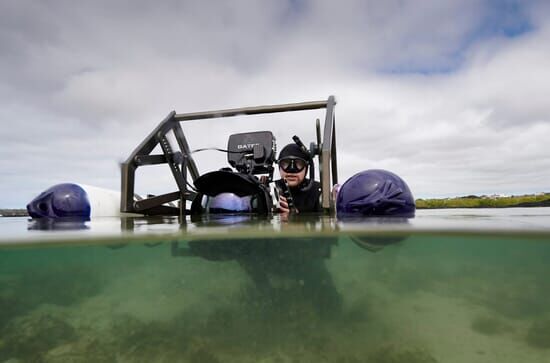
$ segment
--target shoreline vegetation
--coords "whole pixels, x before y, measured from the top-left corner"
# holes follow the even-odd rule
[[[0,217],[19,217],[28,216],[28,213],[26,209],[1,209],[0,207]]]
[[[490,196],[484,195],[480,196],[472,195],[451,198],[433,199],[416,199],[416,205],[417,209],[439,209],[462,208],[501,208],[524,207],[550,207],[550,193],[538,193],[529,195],[513,196],[492,195]]]
[[[490,196],[484,195],[480,196],[472,195],[451,198],[429,199],[419,199],[415,200],[417,209],[440,209],[463,208],[501,208],[524,207],[550,207],[550,193],[539,193],[537,194],[514,196],[508,196],[494,195]],[[26,209],[0,209],[0,217],[20,217],[29,216]]]

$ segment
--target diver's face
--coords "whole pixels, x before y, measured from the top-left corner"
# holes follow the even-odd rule
[[[304,181],[307,169],[307,168],[302,169],[300,172],[294,173],[286,172],[281,168],[279,168],[281,178],[286,179],[289,186],[291,187],[295,187],[299,185]]]

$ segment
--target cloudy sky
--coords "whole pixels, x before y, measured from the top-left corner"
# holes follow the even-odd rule
[[[180,113],[247,106],[319,100],[335,95],[340,182],[364,169],[381,168],[395,172],[407,182],[416,198],[496,193],[511,194],[550,191],[550,7],[547,1],[461,0],[316,1],[312,0],[153,1],[48,1],[0,0],[0,207],[22,207],[40,191],[56,183],[74,181],[114,189],[120,188],[119,164],[172,109]],[[281,147],[296,133],[308,143],[314,139],[314,124],[320,112],[302,112],[291,114],[204,121],[182,125],[192,148],[225,147],[230,133],[259,130],[273,130]],[[138,191],[145,194],[176,190],[166,166],[139,171]],[[196,153],[201,173],[225,166],[225,155],[215,152]]]

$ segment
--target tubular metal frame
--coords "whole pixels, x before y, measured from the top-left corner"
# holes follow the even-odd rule
[[[335,110],[336,101],[334,96],[329,96],[326,101],[319,101],[230,109],[182,114],[178,114],[174,111],[170,112],[162,122],[144,139],[121,165],[121,203],[120,210],[124,213],[136,213],[148,215],[182,215],[186,210],[186,201],[192,201],[196,194],[187,188],[187,175],[189,174],[194,182],[200,175],[182,128],[179,122],[226,117],[320,109],[326,108],[323,138],[318,157],[319,161],[320,180],[322,188],[322,206],[325,211],[334,211],[334,204],[331,200],[331,186],[338,183],[335,135]],[[178,190],[174,192],[135,201],[135,174],[138,167],[158,164],[168,164],[176,182]],[[173,133],[179,150],[174,150],[168,139],[168,133]],[[163,154],[150,155],[157,145],[161,146]],[[180,201],[179,209],[165,204],[176,200]]]

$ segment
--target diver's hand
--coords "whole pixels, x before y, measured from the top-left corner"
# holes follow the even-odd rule
[[[284,196],[280,195],[279,198],[279,203],[280,221],[283,222],[288,222],[289,218],[290,211],[288,206],[288,202]]]
[[[282,214],[286,214],[288,217],[288,215],[291,211],[289,208],[287,200],[284,196],[280,195],[279,198],[279,212]],[[299,213],[298,209],[297,208],[293,208],[292,212],[295,213]]]
[[[287,216],[290,212],[290,210],[288,206],[288,203],[285,197],[281,195],[279,197],[279,212],[283,214],[287,214]]]

